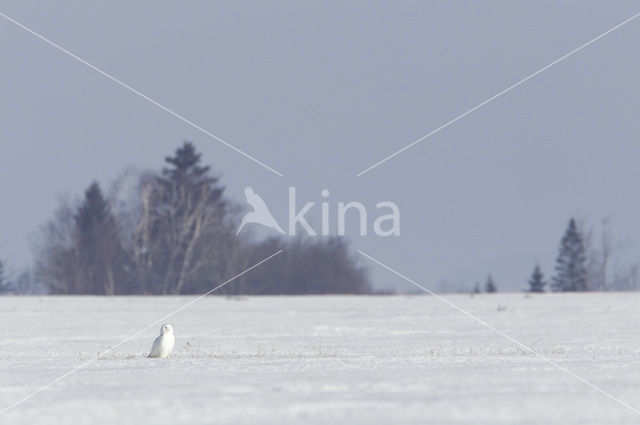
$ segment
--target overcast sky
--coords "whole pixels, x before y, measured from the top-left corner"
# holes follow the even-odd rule
[[[321,202],[320,190],[330,189],[331,225],[337,229],[337,201],[360,201],[367,205],[372,227],[376,201],[395,201],[401,210],[401,237],[350,237],[353,245],[433,290],[445,282],[466,289],[492,272],[500,289],[521,290],[536,261],[551,275],[559,241],[571,215],[580,216],[595,224],[608,215],[619,237],[639,242],[628,250],[627,258],[640,258],[640,200],[638,189],[640,146],[640,17],[422,142],[358,178],[355,174],[639,12],[635,1],[511,1],[309,2],[72,2],[0,1],[0,11],[284,174],[281,178],[59,51],[18,26],[0,18],[1,65],[0,70],[0,257],[16,269],[30,262],[28,238],[54,212],[60,195],[77,196],[96,178],[105,188],[128,166],[157,169],[184,139],[192,139],[227,188],[227,195],[240,202],[244,185],[252,185],[265,199],[280,222],[287,223],[287,187],[296,185],[299,201]],[[376,285],[408,289],[407,283],[370,263]],[[318,225],[319,205],[313,220]],[[349,233],[358,233],[354,222]]]

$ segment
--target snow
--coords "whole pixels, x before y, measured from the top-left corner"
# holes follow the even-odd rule
[[[193,297],[0,297],[0,410],[91,358],[96,360],[0,417],[0,424],[280,424],[291,423],[316,424],[638,424],[640,416],[430,296],[319,296],[315,297],[260,297],[240,298],[208,297],[166,320],[175,328],[176,344],[171,359],[144,358],[160,326],[155,326],[110,353],[97,355],[189,301]],[[588,293],[584,294],[544,294],[528,297],[523,294],[451,295],[447,299],[636,408],[640,408],[640,293]]]

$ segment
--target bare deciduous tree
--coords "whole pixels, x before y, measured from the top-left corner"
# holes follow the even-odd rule
[[[75,225],[74,214],[74,207],[70,201],[62,199],[53,219],[43,226],[33,244],[35,259],[34,270],[36,279],[51,293],[79,293],[77,285],[78,279],[77,254],[73,238]]]
[[[627,249],[632,244],[627,240],[617,240],[612,231],[611,219],[607,217],[602,220],[598,232],[588,227],[583,219],[580,224],[585,236],[584,242],[587,254],[587,260],[586,265],[590,289],[603,291],[616,290],[632,290],[639,289],[637,285],[638,275],[638,262],[627,267],[614,263],[615,259]],[[612,265],[616,268],[612,270]]]

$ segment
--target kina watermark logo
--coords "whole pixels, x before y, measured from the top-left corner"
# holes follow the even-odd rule
[[[336,207],[332,208],[329,198],[330,193],[328,189],[323,189],[320,194],[323,199],[320,203],[320,209],[321,227],[319,231],[311,225],[307,219],[306,214],[313,210],[317,202],[307,202],[298,210],[295,187],[289,187],[288,212],[288,231],[284,230],[273,215],[263,199],[252,187],[248,186],[244,190],[246,202],[253,209],[244,215],[237,230],[236,235],[249,224],[257,224],[271,229],[283,234],[295,236],[298,227],[305,231],[308,236],[329,236],[331,231],[332,216],[337,216],[337,232],[338,236],[344,236],[346,232],[347,213],[356,214],[359,221],[359,236],[367,236],[369,232],[369,222],[371,218],[364,204],[358,201],[338,202]],[[371,229],[375,235],[386,237],[400,235],[400,210],[396,203],[388,201],[376,202],[376,210],[375,219],[372,224]],[[335,210],[334,214],[330,213]]]
[[[242,229],[246,224],[253,223],[259,224],[276,230],[281,233],[285,233],[271,213],[263,199],[254,191],[252,187],[248,186],[244,190],[246,202],[253,208],[253,211],[247,213],[243,217],[235,235],[239,234]]]

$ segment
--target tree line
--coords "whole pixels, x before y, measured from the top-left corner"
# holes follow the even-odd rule
[[[536,264],[527,282],[528,286],[527,292],[536,293],[544,292],[548,289],[553,292],[569,292],[621,290],[640,290],[640,263],[636,263],[623,271],[616,271],[611,279],[609,267],[613,253],[625,244],[615,243],[611,233],[608,220],[603,220],[599,247],[595,244],[592,231],[581,230],[575,218],[571,218],[562,238],[560,244],[554,267],[555,272],[549,283],[545,278],[544,274],[540,266]],[[497,287],[490,274],[484,287],[486,293],[497,292]],[[477,282],[472,291],[473,294],[482,293],[480,286]]]
[[[107,195],[96,181],[88,186],[81,201],[62,201],[54,215],[39,231],[33,245],[34,265],[16,276],[10,275],[0,260],[0,293],[92,294],[99,295],[142,294],[165,295],[203,293],[279,250],[284,252],[260,266],[260,270],[240,276],[219,290],[219,294],[314,294],[343,293],[364,294],[373,292],[366,271],[343,238],[291,238],[273,237],[259,241],[235,236],[241,209],[225,197],[225,189],[190,142],[184,142],[173,155],[165,158],[165,166],[158,172],[129,170],[113,183]],[[616,242],[612,236],[608,220],[603,220],[599,239],[572,217],[561,240],[552,278],[547,282],[540,266],[536,264],[527,283],[527,292],[570,292],[596,290],[640,290],[640,261],[621,271],[610,271],[613,254],[625,244]],[[499,287],[489,274],[484,285],[475,284],[471,293],[495,293]]]
[[[529,286],[529,292],[544,292],[546,287],[555,292],[605,291],[612,290],[640,290],[640,263],[636,263],[623,270],[618,270],[613,273],[609,270],[612,257],[614,252],[622,248],[625,244],[615,242],[611,233],[608,219],[603,220],[599,244],[594,241],[593,231],[585,230],[584,226],[579,226],[575,219],[571,218],[561,241],[554,268],[555,272],[550,282],[545,281],[540,265],[536,265],[528,282]]]
[[[31,279],[51,294],[80,294],[113,295],[138,294],[168,295],[204,293],[278,251],[283,252],[260,266],[258,270],[244,274],[216,292],[222,294],[285,294],[370,293],[371,289],[366,271],[343,238],[289,239],[274,237],[259,241],[235,236],[240,208],[225,197],[224,188],[208,166],[203,165],[201,155],[190,142],[185,142],[166,161],[160,172],[127,172],[113,184],[107,195],[96,181],[90,184],[79,202],[62,201],[53,218],[40,229],[34,244],[34,263]],[[0,265],[0,291],[11,290],[3,275]]]

